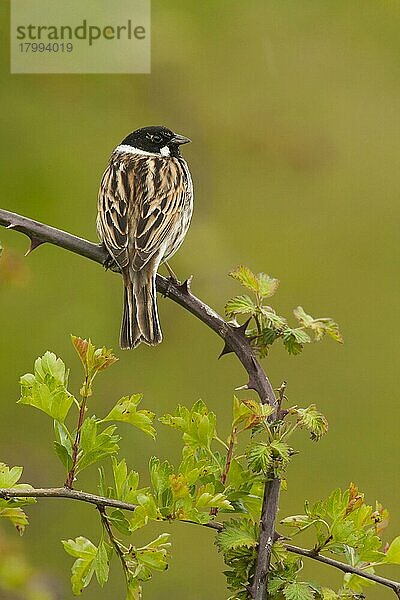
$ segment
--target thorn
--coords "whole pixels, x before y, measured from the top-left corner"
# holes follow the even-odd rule
[[[6,229],[12,229],[16,227],[16,225],[12,223],[8,224],[10,225],[7,225]]]
[[[183,283],[178,286],[178,288],[182,293],[186,294],[190,294],[191,292],[191,283],[193,279],[193,275],[192,275],[186,279]]]
[[[248,384],[246,384],[235,388],[235,391],[245,390],[250,389]]]
[[[251,317],[245,321],[242,325],[235,325],[231,323],[229,323],[230,327],[236,332],[243,335],[247,339],[246,335],[246,331],[249,324],[251,320]]]
[[[24,256],[26,257],[38,247],[44,243],[44,241],[38,239],[38,238],[33,237],[31,238],[30,239],[30,246]]]
[[[229,346],[227,342],[228,341],[225,341],[224,346],[219,356],[218,355],[218,359],[222,358],[223,356],[234,352]]]

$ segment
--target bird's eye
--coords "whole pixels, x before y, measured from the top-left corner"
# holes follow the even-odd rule
[[[153,137],[153,141],[157,143],[158,143],[162,141],[162,139],[161,135],[157,134],[156,133]]]

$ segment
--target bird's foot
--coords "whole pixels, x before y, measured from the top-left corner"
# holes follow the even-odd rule
[[[114,272],[120,272],[120,268],[118,264],[115,260],[111,255],[108,255],[106,259],[104,260],[103,265],[106,270],[110,270]]]

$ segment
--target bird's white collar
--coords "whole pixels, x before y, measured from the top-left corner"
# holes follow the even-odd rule
[[[154,153],[143,150],[129,145],[122,144],[117,146],[115,150],[116,152],[127,153],[137,155],[170,157],[170,150],[168,146],[164,146],[159,153]]]

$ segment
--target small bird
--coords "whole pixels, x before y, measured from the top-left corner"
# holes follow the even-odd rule
[[[142,342],[151,345],[159,344],[162,340],[156,300],[156,275],[160,264],[164,262],[172,278],[173,272],[166,261],[179,249],[189,228],[193,210],[193,185],[189,169],[180,152],[180,146],[191,141],[188,137],[177,134],[162,125],[141,128],[129,134],[113,151],[101,181],[98,198],[97,230],[99,238],[109,253],[111,262],[115,262],[122,273],[124,284],[124,305],[119,347],[123,349],[134,348]]]

